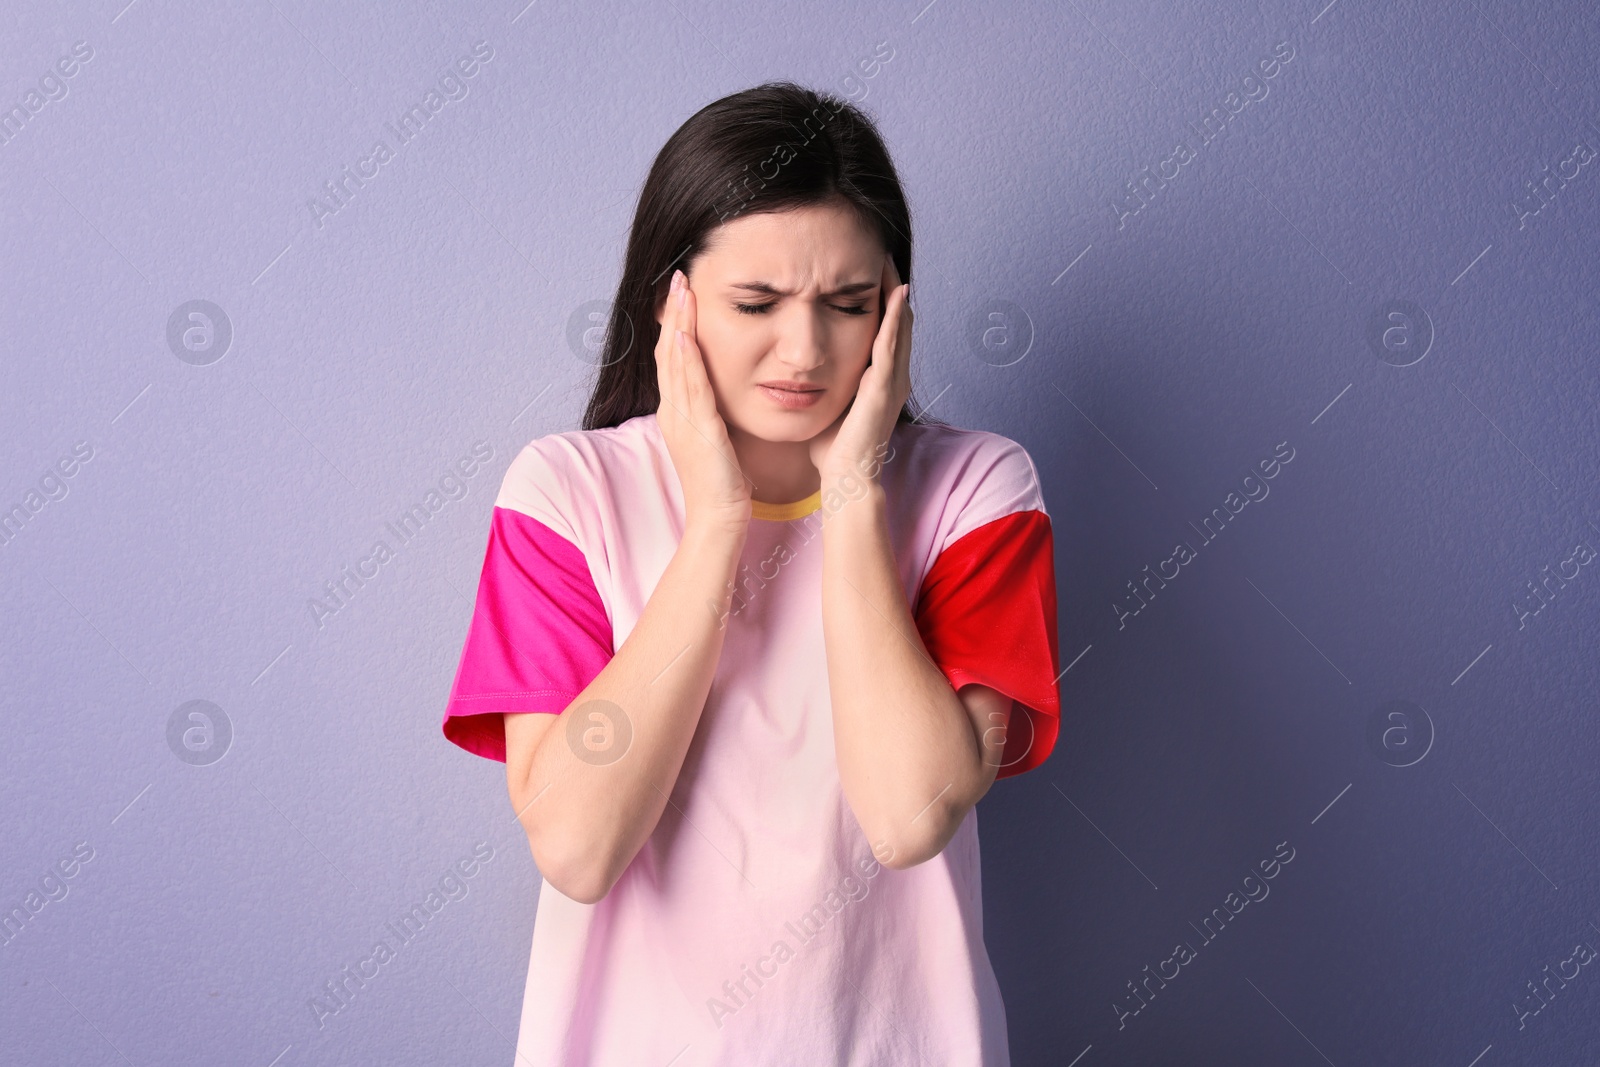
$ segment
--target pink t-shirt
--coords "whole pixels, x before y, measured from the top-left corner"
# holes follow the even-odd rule
[[[1005,1010],[983,941],[976,809],[938,856],[903,871],[879,865],[842,792],[837,768],[821,613],[822,527],[844,498],[817,493],[792,505],[755,504],[719,664],[691,746],[658,826],[604,899],[592,905],[573,901],[545,882],[539,896],[515,1062],[522,1067],[755,1067],[762,1065],[1008,1065]],[[471,753],[505,760],[504,712],[560,713],[594,678],[630,633],[680,541],[684,525],[682,490],[653,413],[611,428],[550,434],[526,445],[507,470],[495,505],[474,613],[443,722],[444,736]],[[1056,610],[1051,529],[1034,464],[1020,444],[990,432],[904,422],[895,427],[881,472],[894,556],[923,645],[955,688],[978,681],[1015,700],[998,778],[1032,769],[1050,755],[1058,728]]]

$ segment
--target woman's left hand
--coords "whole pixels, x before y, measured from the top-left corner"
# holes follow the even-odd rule
[[[880,292],[886,295],[885,312],[872,348],[870,361],[860,380],[856,394],[838,419],[809,442],[809,458],[821,475],[824,492],[839,479],[854,474],[860,477],[875,477],[900,412],[909,396],[912,312],[907,302],[908,286],[902,285],[891,255],[885,253]]]

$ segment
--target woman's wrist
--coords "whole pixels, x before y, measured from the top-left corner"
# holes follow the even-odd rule
[[[749,520],[703,517],[692,519],[686,524],[680,543],[680,549],[686,548],[691,551],[733,552],[736,556],[742,548],[748,534]]]
[[[831,498],[837,502],[838,498],[853,500],[873,491],[881,492],[882,486],[877,474],[880,466],[863,461],[853,466],[835,467],[819,471],[819,490],[825,507]]]
[[[870,452],[859,455],[842,456],[830,455],[822,466],[818,467],[822,492],[826,493],[830,487],[842,486],[848,492],[854,485],[862,483],[877,483],[883,467],[894,458],[895,452],[893,447],[887,440],[876,445]]]
[[[864,535],[872,534],[886,523],[888,509],[885,490],[877,480],[864,478],[854,471],[833,483],[823,481],[821,506],[824,516],[822,530],[824,543],[840,538],[854,540]]]

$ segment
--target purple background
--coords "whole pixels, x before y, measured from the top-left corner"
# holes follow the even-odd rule
[[[1598,947],[1595,656],[1600,577],[1589,565],[1520,626],[1516,606],[1582,542],[1597,548],[1596,161],[1561,163],[1600,146],[1599,32],[1591,5],[1307,3],[807,5],[329,4],[99,1],[7,9],[0,109],[20,103],[80,40],[94,55],[0,145],[4,334],[0,507],[16,506],[80,440],[94,454],[0,546],[7,746],[0,786],[0,907],[9,911],[82,841],[94,855],[0,950],[0,1060],[21,1063],[510,1063],[533,921],[537,878],[499,767],[446,744],[438,722],[464,637],[496,486],[514,451],[533,437],[577,426],[590,382],[584,305],[611,297],[638,187],[663,139],[710,99],[780,76],[862,99],[889,139],[917,220],[916,392],[940,419],[1016,438],[1038,462],[1057,537],[1064,731],[1046,766],[995,788],[981,807],[988,943],[1006,995],[1015,1063],[1570,1064],[1600,1045],[1600,976],[1589,966],[1519,1030],[1514,1003],[1582,941]],[[495,857],[323,1027],[307,1004],[481,841]],[[320,628],[308,605],[335,578],[482,441],[493,457]],[[222,760],[191,766],[168,744],[168,718],[187,700],[214,701],[233,728]],[[480,40],[494,54],[404,147],[387,127]],[[1208,945],[1193,930],[1282,841],[1296,858]],[[168,319],[191,299],[224,309],[232,343],[178,359]],[[1295,456],[1210,544],[1192,530],[1283,442]],[[335,210],[306,206],[382,138],[395,156]],[[1115,607],[1182,539],[1197,555],[1134,617]],[[1137,1016],[1127,986],[1186,939],[1198,954]],[[1422,708],[1383,746],[1368,731],[1392,700]],[[1375,346],[1368,333],[1394,300],[1421,308]],[[1293,58],[1262,80],[1258,66],[1284,41]],[[1152,179],[1182,141],[1194,156]],[[857,67],[886,41],[890,62]]]

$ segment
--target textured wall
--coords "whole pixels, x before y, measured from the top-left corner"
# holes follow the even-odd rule
[[[453,749],[439,733],[500,473],[527,439],[577,426],[590,374],[582,332],[614,283],[637,186],[664,137],[709,99],[779,76],[864,99],[890,139],[918,220],[916,390],[943,420],[1011,435],[1035,455],[1057,534],[1064,728],[1055,757],[982,803],[988,942],[1006,994],[1016,1063],[1575,1064],[1600,1046],[1596,816],[1596,261],[1600,30],[1591,5],[1308,3],[805,5],[347,4],[109,0],[7,10],[1,54],[0,191],[4,194],[0,505],[23,510],[0,540],[5,718],[0,904],[29,915],[0,947],[0,1060],[22,1063],[509,1063],[531,933],[536,875],[497,767]],[[395,948],[347,1007],[321,1018],[311,1004],[383,939]],[[438,913],[409,940],[389,926],[433,890]],[[388,526],[416,503],[435,509],[408,540]],[[348,569],[371,576],[340,604],[324,593]],[[435,108],[414,132],[396,123],[433,90]]]

